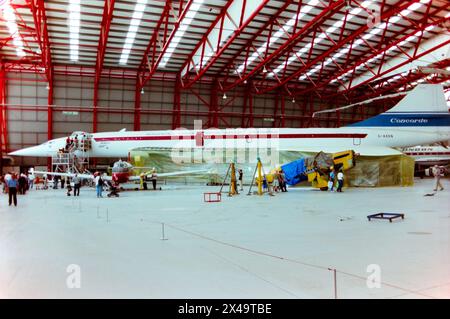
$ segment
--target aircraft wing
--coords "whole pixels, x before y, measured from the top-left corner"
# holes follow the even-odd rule
[[[75,174],[71,173],[67,173],[51,172],[37,171],[33,171],[33,174],[38,175],[47,175],[64,177],[68,177],[72,178],[76,175]],[[96,178],[92,175],[88,174],[77,174],[77,176],[81,178],[82,179],[92,179]]]
[[[356,145],[347,149],[353,149],[355,153],[361,156],[378,156],[399,155],[403,153],[391,147],[381,146],[360,146]],[[332,147],[326,146],[328,147],[303,147],[300,149],[283,149],[283,150],[304,152],[307,153],[316,153],[320,152],[329,153],[336,153],[340,152],[344,149],[338,146]]]
[[[208,173],[209,171],[209,169],[203,169],[201,170],[194,170],[178,171],[163,173],[158,173],[157,176],[158,178],[163,177],[177,176],[186,175],[192,175],[202,173]],[[140,180],[140,176],[131,176],[129,179],[129,181],[136,181]],[[146,177],[151,176],[151,173],[145,173]]]

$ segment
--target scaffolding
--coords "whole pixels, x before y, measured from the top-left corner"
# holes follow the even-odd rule
[[[92,145],[92,135],[82,132],[75,132],[68,138],[68,142],[65,148],[60,150],[57,154],[52,157],[52,165],[54,172],[77,173],[84,173],[89,167],[90,160],[89,156]]]

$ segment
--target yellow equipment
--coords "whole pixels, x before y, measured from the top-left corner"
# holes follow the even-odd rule
[[[258,175],[257,179],[258,191],[258,195],[262,195],[263,193],[263,185],[262,168],[262,164],[259,158],[258,157],[257,167],[257,171]],[[250,194],[250,191],[249,192]]]
[[[247,195],[251,195],[252,193],[252,188],[254,184],[255,183],[257,187],[257,194],[259,195],[263,195],[263,184],[265,175],[263,173],[263,169],[261,160],[258,158],[256,167],[254,172],[252,181]]]
[[[229,192],[228,196],[232,196],[238,194],[237,189],[236,175],[235,164],[233,163],[230,164],[231,170],[231,179]]]
[[[355,166],[355,154],[353,150],[349,150],[347,151],[339,152],[332,155],[335,170],[340,168],[343,170],[347,170]]]
[[[230,180],[228,196],[232,196],[237,195],[239,194],[237,190],[237,184],[236,173],[235,164],[233,163],[231,163],[228,168],[226,175],[222,183],[219,193],[222,193],[223,188],[226,183],[228,176],[230,176]]]
[[[328,166],[325,162],[319,163],[314,159],[313,163],[308,167],[306,172],[308,180],[312,185],[313,187],[318,188],[322,190],[328,190],[328,185],[329,175],[332,169],[337,173],[340,169],[344,171],[354,167],[355,163],[355,154],[353,150],[348,150],[340,152],[331,154],[332,164]]]

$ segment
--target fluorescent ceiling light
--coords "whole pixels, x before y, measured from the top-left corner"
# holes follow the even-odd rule
[[[327,34],[332,32],[343,25],[345,19],[348,21],[352,20],[352,19],[363,10],[358,7],[351,10],[347,16],[342,18],[336,22],[324,32],[319,35],[318,40],[313,44],[318,44],[325,38]],[[330,64],[333,60],[340,57],[349,51],[348,47],[341,50],[332,57],[327,59],[324,63],[326,65]],[[365,1],[360,5],[365,8],[371,5],[372,1]],[[321,68],[317,66],[312,70],[306,74],[311,75]],[[307,78],[303,74],[298,80],[303,80]],[[299,57],[303,53],[300,49],[297,54]],[[364,40],[359,40],[362,42]]]
[[[354,42],[352,47],[353,49],[363,44],[365,39],[366,40],[371,38],[375,35],[381,32],[385,27],[389,28],[392,24],[397,22],[412,12],[418,9],[431,0],[420,0],[422,1],[411,4],[408,8],[403,10],[397,15],[390,18],[388,23],[384,22],[377,26],[368,33],[363,36],[363,39],[359,39]],[[416,39],[420,32],[418,34],[416,31],[416,34],[409,37],[395,46],[386,50],[387,55],[399,47],[403,45]],[[366,62],[362,62],[358,64],[355,68],[357,70],[361,69],[366,63],[371,63],[378,59],[382,57],[382,52],[376,56],[370,59]],[[351,70],[337,77],[330,82],[333,83],[344,78],[353,71]],[[347,47],[342,49],[332,57],[340,56],[341,52],[346,52],[350,49],[350,45],[347,45]],[[364,5],[367,1],[362,4]]]
[[[249,65],[260,56],[266,50],[267,46],[271,47],[271,45],[277,41],[282,35],[289,32],[291,28],[295,25],[295,22],[300,20],[303,16],[313,9],[316,6],[320,3],[318,0],[310,0],[307,4],[303,5],[298,15],[296,14],[292,16],[290,20],[277,30],[277,32],[275,33],[263,44],[243,63],[237,68],[237,73],[241,73],[245,67]],[[273,74],[272,72],[267,76],[272,76]]]
[[[69,35],[70,39],[70,61],[78,61],[79,57],[79,43],[80,21],[80,0],[70,0],[68,7],[69,14],[68,25],[70,33]]]
[[[27,54],[24,51],[24,47],[22,38],[19,33],[18,27],[16,21],[16,16],[12,7],[9,1],[7,1],[3,6],[3,15],[5,22],[6,20],[6,25],[10,35],[13,39],[13,43],[16,48],[16,55],[19,57],[23,57]]]
[[[172,55],[182,38],[189,25],[191,24],[195,16],[199,10],[204,1],[205,0],[194,0],[194,1],[189,8],[188,11],[181,22],[177,30],[161,60],[159,66],[164,68],[169,61]]]
[[[123,65],[127,64],[129,56],[131,52],[131,49],[134,43],[137,32],[147,4],[147,0],[138,0],[135,6],[133,13],[132,18],[130,22],[125,42],[123,46],[122,52],[120,57],[119,64],[123,64]]]

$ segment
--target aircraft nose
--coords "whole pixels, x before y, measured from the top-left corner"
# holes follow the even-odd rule
[[[33,157],[47,156],[46,152],[42,150],[40,146],[32,146],[34,147],[30,147],[23,149],[19,150],[9,153],[9,155],[14,156],[35,156]]]

